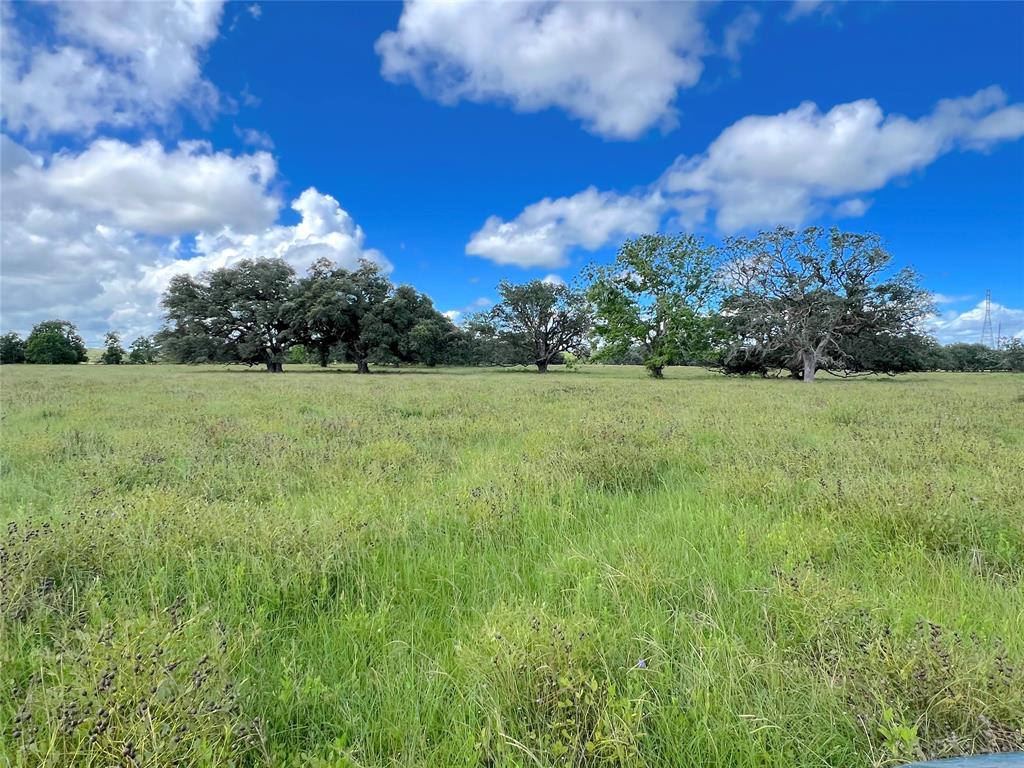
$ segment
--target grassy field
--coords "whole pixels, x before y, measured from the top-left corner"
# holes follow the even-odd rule
[[[594,368],[543,375],[497,370],[404,371],[367,377],[297,368],[279,376],[223,368],[6,366],[0,371],[3,545],[0,560],[0,752],[6,765],[560,766],[873,766],[917,757],[1024,747],[1024,378],[1007,375],[920,374],[893,380],[824,381],[730,380],[699,370],[671,370],[664,381],[649,380],[639,368]]]

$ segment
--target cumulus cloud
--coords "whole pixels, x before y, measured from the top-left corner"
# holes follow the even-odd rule
[[[182,142],[170,153],[158,142],[151,140],[134,146],[118,140],[102,139],[95,141],[82,153],[61,152],[54,156],[47,167],[25,175],[32,176],[21,183],[45,188],[51,196],[67,204],[103,215],[114,224],[149,234],[172,234],[227,226],[237,230],[250,231],[265,227],[276,219],[281,201],[267,190],[277,171],[273,157],[265,152],[235,156],[225,152],[213,152],[207,142]]]
[[[0,73],[3,95],[3,124],[8,131],[24,131],[31,136],[52,133],[93,134],[100,125],[121,128],[168,120],[178,106],[185,104],[203,113],[217,107],[218,90],[201,75],[200,57],[217,35],[222,9],[221,3],[187,0],[172,3],[108,0],[104,2],[72,2],[55,5],[47,10],[54,15],[53,37],[34,34],[18,19],[17,4],[3,3],[3,50]]]
[[[241,260],[272,257],[283,259],[299,271],[303,270],[319,258],[327,258],[339,266],[353,269],[362,260],[370,260],[389,272],[393,266],[378,250],[365,248],[365,234],[334,197],[310,187],[291,203],[291,208],[300,215],[300,221],[292,226],[276,225],[251,234],[240,234],[227,227],[213,233],[201,232],[195,237],[195,255],[153,267],[143,266],[147,284],[151,282],[161,289],[173,275],[180,273],[199,274],[204,271],[229,266]]]
[[[763,225],[784,224],[797,225],[822,211],[834,201],[838,201],[840,213],[859,215],[865,211],[865,203],[848,199],[882,188],[891,181],[922,169],[952,150],[987,150],[1000,141],[1017,139],[1024,134],[1024,104],[1007,105],[1007,97],[1000,88],[992,86],[965,98],[941,100],[930,114],[915,120],[899,115],[885,115],[877,102],[870,98],[839,105],[824,113],[810,101],[779,115],[745,117],[728,128],[699,157],[680,157],[660,182],[668,194],[700,195],[715,212],[715,221],[720,230],[733,231]]]
[[[979,302],[975,307],[963,312],[952,311],[935,316],[928,321],[927,328],[941,343],[953,343],[957,342],[976,343],[981,342],[985,311],[984,302]],[[1015,338],[1024,339],[1024,309],[1007,307],[992,301],[991,311],[993,330],[998,329],[1004,339]]]
[[[550,273],[543,278],[541,282],[551,285],[558,286],[562,286],[566,285],[565,280],[559,275],[555,273]]]
[[[269,189],[275,169],[272,159],[259,153],[234,157],[188,143],[169,153],[154,143],[135,146],[99,140],[78,155],[64,152],[50,159],[35,155],[3,135],[0,217],[0,240],[3,280],[0,300],[3,328],[25,332],[37,321],[58,316],[77,322],[88,340],[97,341],[113,326],[129,337],[154,331],[160,323],[159,297],[174,273],[195,273],[232,264],[244,258],[281,257],[301,271],[316,259],[324,256],[343,266],[353,266],[363,257],[391,269],[383,254],[365,246],[365,234],[334,198],[310,187],[291,203],[300,220],[294,225],[276,224],[279,202]]]
[[[556,199],[546,198],[527,207],[513,220],[505,221],[495,216],[490,217],[481,229],[473,235],[466,247],[466,254],[482,257],[503,265],[556,268],[567,265],[567,250],[579,246],[592,251],[607,243],[611,238],[637,234],[657,228],[665,204],[657,191],[640,195],[620,195],[591,187],[575,195]]]
[[[465,252],[500,263],[525,267],[564,267],[569,249],[579,246],[592,251],[624,236],[656,230],[667,214],[674,216],[673,225],[700,229],[711,215],[718,230],[729,233],[752,228],[782,225],[799,226],[820,215],[842,218],[864,216],[872,202],[862,197],[897,179],[919,171],[950,151],[988,151],[1000,142],[1024,137],[1024,104],[1008,104],[1004,91],[994,85],[965,98],[941,100],[931,113],[915,120],[899,115],[885,115],[875,100],[867,99],[839,105],[824,113],[810,101],[779,115],[745,117],[724,130],[700,156],[678,158],[656,183],[632,195],[590,188],[570,197],[546,198],[529,206],[510,222],[492,215],[470,239]]]
[[[609,138],[634,138],[655,125],[671,128],[677,119],[674,104],[678,90],[698,83],[703,69],[702,58],[709,49],[699,4],[531,2],[496,3],[475,1],[438,3],[427,0],[411,0],[405,5],[397,30],[384,33],[375,44],[382,61],[382,74],[393,82],[410,82],[426,95],[443,103],[500,101],[528,113],[556,106],[582,121],[589,131]]]

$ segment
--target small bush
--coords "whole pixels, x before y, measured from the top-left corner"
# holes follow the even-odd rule
[[[540,617],[532,617],[526,626],[510,625],[506,633],[494,632],[492,639],[492,655],[489,676],[492,690],[498,692],[504,705],[480,734],[478,746],[482,758],[489,764],[501,764],[511,756],[521,759],[523,750],[544,765],[575,766],[619,765],[638,758],[643,737],[644,700],[629,698],[607,674],[586,633]]]
[[[227,666],[228,640],[222,629],[213,631],[201,620],[182,621],[183,604],[180,600],[158,615],[108,626],[96,632],[82,630],[65,636],[59,645],[38,650],[30,675],[0,680],[9,695],[4,739],[17,764],[75,767],[112,765],[157,768],[162,766],[259,762],[264,751],[261,722],[243,715],[236,688]]]

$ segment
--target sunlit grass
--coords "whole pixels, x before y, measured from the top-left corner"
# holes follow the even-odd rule
[[[6,522],[0,602],[0,752],[10,765],[110,765],[134,755],[138,764],[437,765],[863,766],[892,764],[913,757],[1024,747],[1024,379],[1010,375],[923,374],[892,380],[795,382],[727,379],[701,370],[674,370],[657,382],[635,368],[592,367],[543,375],[501,370],[416,370],[370,376],[296,368],[281,376],[214,367],[17,367],[0,370],[2,401],[0,508]],[[99,691],[111,666],[115,681]]]

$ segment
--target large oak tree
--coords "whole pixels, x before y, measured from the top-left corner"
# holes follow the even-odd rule
[[[294,339],[315,352],[320,364],[325,367],[334,351],[340,351],[346,359],[356,364],[358,373],[368,373],[371,353],[377,343],[371,331],[376,315],[391,293],[391,283],[375,264],[364,260],[353,270],[337,267],[325,258],[313,263],[307,277],[300,280],[291,294],[286,311]]]
[[[565,352],[577,353],[583,351],[591,321],[589,306],[584,295],[562,284],[534,280],[524,284],[515,284],[504,280],[497,287],[502,300],[488,314],[498,339],[498,346],[507,354],[510,350],[516,362],[536,365],[538,372],[545,373],[553,359]]]
[[[213,270],[197,278],[187,275],[176,275],[171,281],[162,302],[167,314],[167,325],[160,335],[160,341],[168,357],[179,362],[232,361],[253,365],[264,364],[268,372],[282,372],[286,353],[292,341],[290,324],[284,308],[292,293],[295,277],[293,269],[281,259],[240,260],[235,266]]]
[[[723,268],[723,282],[730,294],[723,302],[723,317],[736,333],[726,360],[777,360],[785,367],[801,370],[803,381],[812,383],[818,370],[846,372],[865,367],[870,360],[891,357],[877,354],[883,346],[898,345],[901,338],[910,339],[931,307],[928,294],[919,287],[913,270],[891,271],[891,257],[877,235],[848,233],[814,227],[799,231],[783,227],[751,237],[728,238],[724,247],[729,257]]]

